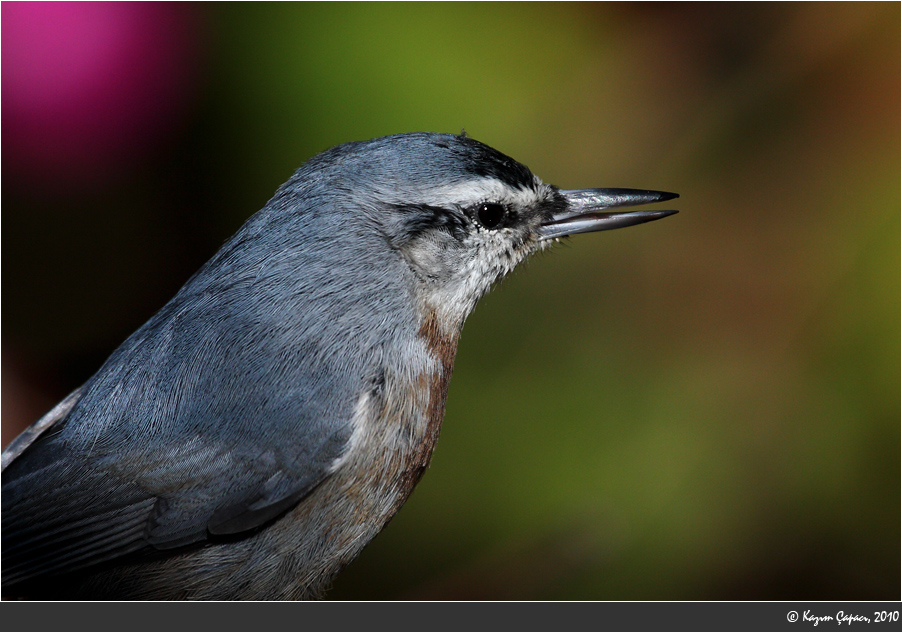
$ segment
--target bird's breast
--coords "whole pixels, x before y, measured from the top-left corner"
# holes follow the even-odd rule
[[[363,493],[382,497],[385,505],[379,509],[386,521],[397,511],[410,494],[428,466],[440,432],[457,343],[457,334],[443,334],[434,315],[430,312],[422,321],[417,338],[420,358],[409,362],[416,370],[408,371],[385,367],[378,386],[363,393],[355,409],[353,434],[345,462],[341,463],[339,478],[347,481],[347,492],[352,496]]]
[[[285,516],[242,545],[247,566],[279,560],[281,570],[269,586],[257,580],[255,587],[261,597],[309,598],[321,595],[336,573],[356,556],[402,506],[427,468],[440,431],[458,335],[444,335],[436,320],[427,314],[416,333],[403,345],[405,356],[387,359],[370,385],[359,394],[352,413],[352,435],[342,457],[332,465],[330,476]],[[218,562],[217,556],[226,553],[220,546],[202,550],[204,558]],[[235,548],[226,554],[234,557],[240,552]]]
[[[293,548],[296,554],[312,550],[328,550],[330,563],[326,568],[311,569],[304,564],[296,565],[295,571],[308,594],[315,594],[381,530],[406,501],[428,466],[440,431],[457,342],[457,335],[444,335],[436,320],[428,315],[421,322],[416,338],[409,347],[407,362],[387,362],[377,379],[358,398],[352,416],[353,431],[343,457],[333,465],[333,474],[281,521],[265,537],[280,541],[279,549]]]

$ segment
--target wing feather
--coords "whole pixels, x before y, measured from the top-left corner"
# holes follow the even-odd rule
[[[17,439],[3,454],[2,529],[4,586],[26,579],[83,569],[146,549],[169,550],[224,534],[242,534],[279,517],[331,474],[333,464],[344,455],[353,429],[353,407],[375,373],[380,351],[375,344],[386,336],[346,325],[341,319],[369,299],[372,291],[329,274],[321,259],[337,256],[328,244],[261,250],[248,245],[265,233],[252,220],[161,309],[112,354],[96,375]],[[336,348],[355,359],[336,361]]]

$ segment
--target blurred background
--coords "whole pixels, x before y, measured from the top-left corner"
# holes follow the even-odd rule
[[[900,587],[900,5],[858,2],[735,4],[230,4],[2,3],[2,195],[3,209],[2,412],[3,445],[91,375],[121,341],[167,301],[197,268],[309,157],[337,143],[408,131],[466,132],[529,166],[542,179],[565,188],[608,186],[679,191],[679,216],[627,230],[583,236],[532,260],[483,300],[463,331],[441,439],[425,477],[403,510],[337,581],[328,599],[822,599],[899,599]]]

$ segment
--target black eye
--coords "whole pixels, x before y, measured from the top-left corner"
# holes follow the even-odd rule
[[[494,203],[481,203],[477,209],[477,216],[480,223],[487,229],[493,229],[498,227],[504,218],[506,212],[505,207],[500,204]]]

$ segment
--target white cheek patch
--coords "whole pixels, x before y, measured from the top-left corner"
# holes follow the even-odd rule
[[[441,278],[448,278],[452,276],[455,268],[458,244],[449,236],[434,231],[422,238],[413,240],[402,248],[402,252],[416,272],[428,278],[436,279]]]
[[[507,275],[535,249],[534,244],[526,244],[518,248],[513,247],[509,237],[499,231],[495,233],[483,233],[469,237],[462,251],[471,254],[450,262],[439,282],[425,286],[423,298],[429,309],[440,315],[439,322],[446,327],[448,333],[459,329],[480,298],[489,290],[493,283]]]
[[[405,245],[403,253],[421,281],[421,299],[427,309],[440,315],[439,321],[450,333],[458,330],[479,299],[489,290],[492,284],[510,272],[531,253],[546,246],[531,237],[532,229],[525,224],[493,230],[485,229],[475,220],[468,229],[468,234],[463,241],[439,231]],[[499,203],[514,209],[525,209],[546,203],[552,196],[554,189],[534,177],[533,186],[522,189],[514,188],[495,178],[483,177],[457,183],[443,185],[417,192],[416,203],[445,208],[469,209],[483,202]],[[537,225],[540,219],[537,215],[529,220]]]

